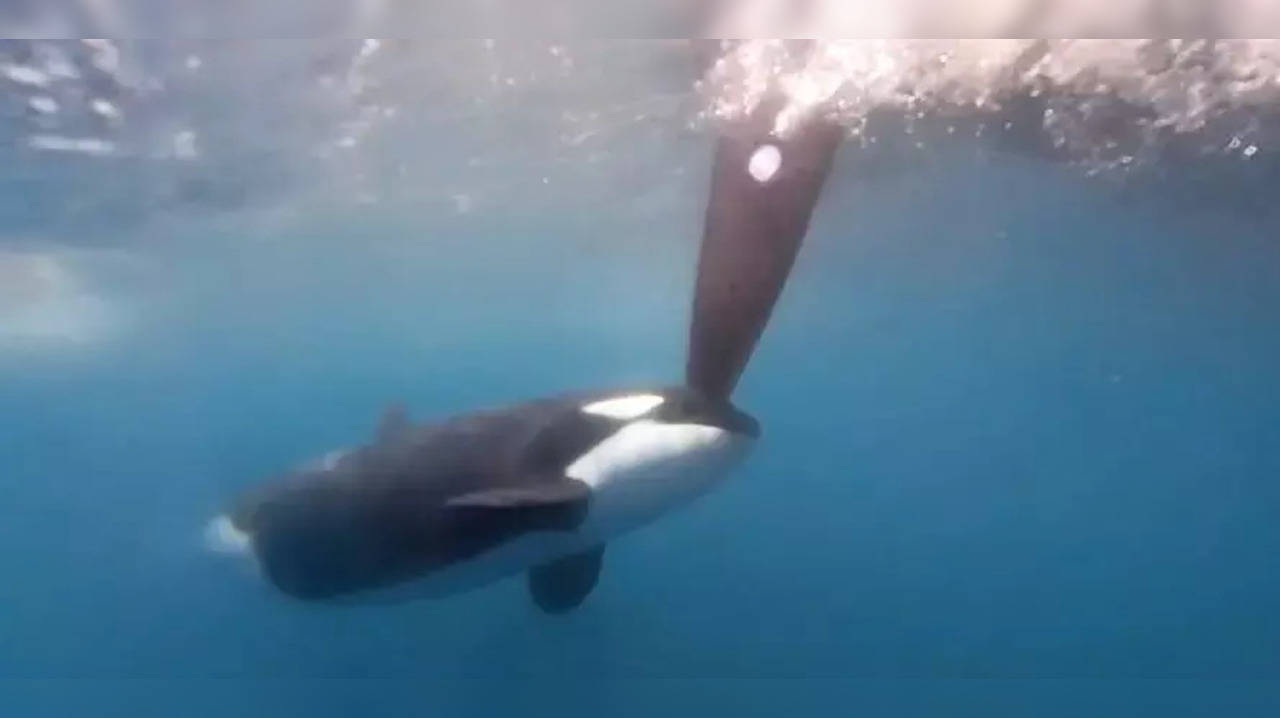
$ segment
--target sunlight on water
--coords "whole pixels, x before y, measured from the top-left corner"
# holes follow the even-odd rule
[[[1271,114],[1280,99],[1280,41],[1080,40],[872,40],[824,41],[801,45],[768,39],[733,44],[714,64],[705,83],[715,117],[732,120],[748,114],[767,95],[774,92],[786,98],[775,124],[779,132],[817,114],[850,127],[852,135],[868,140],[866,121],[876,111],[892,110],[916,120],[952,116],[990,118],[992,133],[1012,129],[1003,113],[1011,104],[1037,97],[1039,114],[1031,120],[1054,146],[1069,148],[1075,155],[1129,157],[1155,149],[1176,135],[1218,130],[1223,123],[1238,129],[1223,145],[1209,139],[1206,148],[1249,158],[1274,142],[1275,122],[1263,127],[1263,113]],[[1133,121],[1118,137],[1116,124],[1122,119]]]
[[[1191,137],[1197,149],[1250,159],[1268,154],[1275,141],[1274,109],[1280,96],[1280,40],[853,40],[802,42],[756,39],[709,48],[704,41],[539,43],[490,40],[426,42],[369,41],[242,44],[144,41],[10,42],[0,46],[0,72],[8,81],[9,129],[19,144],[36,151],[179,163],[144,188],[153,204],[181,202],[227,207],[246,203],[250,194],[301,184],[366,205],[397,191],[385,179],[390,171],[403,183],[448,179],[412,151],[415,137],[433,124],[478,121],[463,177],[453,170],[454,187],[439,189],[440,203],[466,213],[489,191],[503,191],[504,179],[483,171],[497,161],[483,146],[486,133],[515,128],[531,140],[521,154],[543,166],[567,162],[601,164],[649,126],[734,121],[772,94],[785,98],[775,124],[781,132],[815,113],[838,122],[863,143],[881,140],[867,122],[876,112],[900,114],[907,126],[932,124],[960,134],[1037,133],[1064,157],[1120,166],[1159,153],[1162,146]],[[839,26],[843,4],[818,5],[815,27]],[[638,69],[649,74],[645,83],[622,88],[610,78]],[[243,176],[246,157],[256,158],[253,176]]]
[[[774,122],[779,132],[816,115],[845,126],[855,146],[925,149],[963,142],[1015,142],[1023,151],[1113,174],[1155,164],[1171,152],[1261,164],[1273,162],[1280,91],[1280,40],[1077,40],[567,41],[551,43],[489,39],[428,42],[368,39],[302,42],[6,41],[0,44],[0,133],[10,139],[0,151],[25,187],[67,201],[8,202],[0,207],[7,242],[119,246],[162,243],[203,223],[221,233],[270,238],[344,211],[401,212],[432,222],[488,216],[536,216],[589,204],[650,221],[695,188],[702,161],[681,148],[753,111],[766,96],[783,98]],[[106,305],[65,281],[36,298],[8,299],[3,309],[8,336],[55,333],[85,341],[104,336]],[[842,3],[815,3],[808,24],[833,28],[855,16],[869,27],[892,6],[899,24],[910,18],[909,5],[862,3],[852,16]],[[27,273],[34,263],[9,258],[7,273]],[[725,12],[727,27],[760,20]]]

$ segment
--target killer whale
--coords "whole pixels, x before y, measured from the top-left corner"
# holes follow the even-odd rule
[[[387,411],[371,442],[277,477],[243,496],[206,528],[209,541],[218,549],[250,556],[270,585],[299,600],[340,602],[370,596],[446,596],[525,571],[533,603],[548,613],[564,613],[581,604],[598,583],[606,543],[705,493],[745,458],[760,433],[759,422],[732,404],[730,397],[757,344],[790,271],[839,141],[837,129],[814,122],[783,138],[772,134],[764,108],[751,120],[718,140],[699,256],[683,385],[657,388],[632,388],[552,397],[464,415],[425,425],[413,425],[401,407]]]
[[[540,606],[550,610],[575,606],[595,584],[604,543],[709,489],[744,454],[760,431],[754,419],[727,404],[683,387],[622,393],[596,392],[541,399],[421,426],[398,425],[392,433],[381,429],[373,441],[326,464],[290,474],[243,497],[218,524],[217,535],[245,537],[238,545],[251,551],[266,578],[283,592],[301,599],[332,599],[425,577],[420,595],[444,594],[478,585],[530,567],[530,590]]]

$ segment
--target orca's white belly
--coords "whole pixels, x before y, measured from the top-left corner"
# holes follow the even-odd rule
[[[568,476],[588,483],[592,488],[591,506],[583,524],[573,531],[541,531],[520,536],[464,562],[445,567],[406,584],[359,594],[352,599],[358,602],[384,602],[443,597],[473,589],[571,555],[586,551],[645,525],[673,509],[693,501],[720,482],[743,459],[753,442],[710,427],[656,425],[614,435],[566,470]],[[657,455],[651,450],[656,446],[665,449]],[[691,451],[690,443],[703,450]]]

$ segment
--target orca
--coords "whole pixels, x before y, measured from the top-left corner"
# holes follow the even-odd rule
[[[536,400],[420,425],[413,425],[403,407],[389,409],[369,444],[337,452],[248,492],[207,526],[207,535],[214,548],[250,556],[270,585],[299,600],[337,602],[453,595],[524,571],[533,602],[546,613],[564,613],[580,605],[598,582],[607,543],[706,493],[744,459],[761,433],[758,421],[732,404],[730,396],[757,343],[789,273],[838,143],[840,132],[817,122],[785,138],[774,137],[762,120],[718,139],[695,288],[684,385],[588,392]]]

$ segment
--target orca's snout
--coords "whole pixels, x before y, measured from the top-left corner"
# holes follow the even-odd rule
[[[253,539],[249,533],[236,526],[228,515],[222,514],[209,521],[205,528],[204,535],[205,545],[210,550],[220,554],[252,556],[253,552]]]

